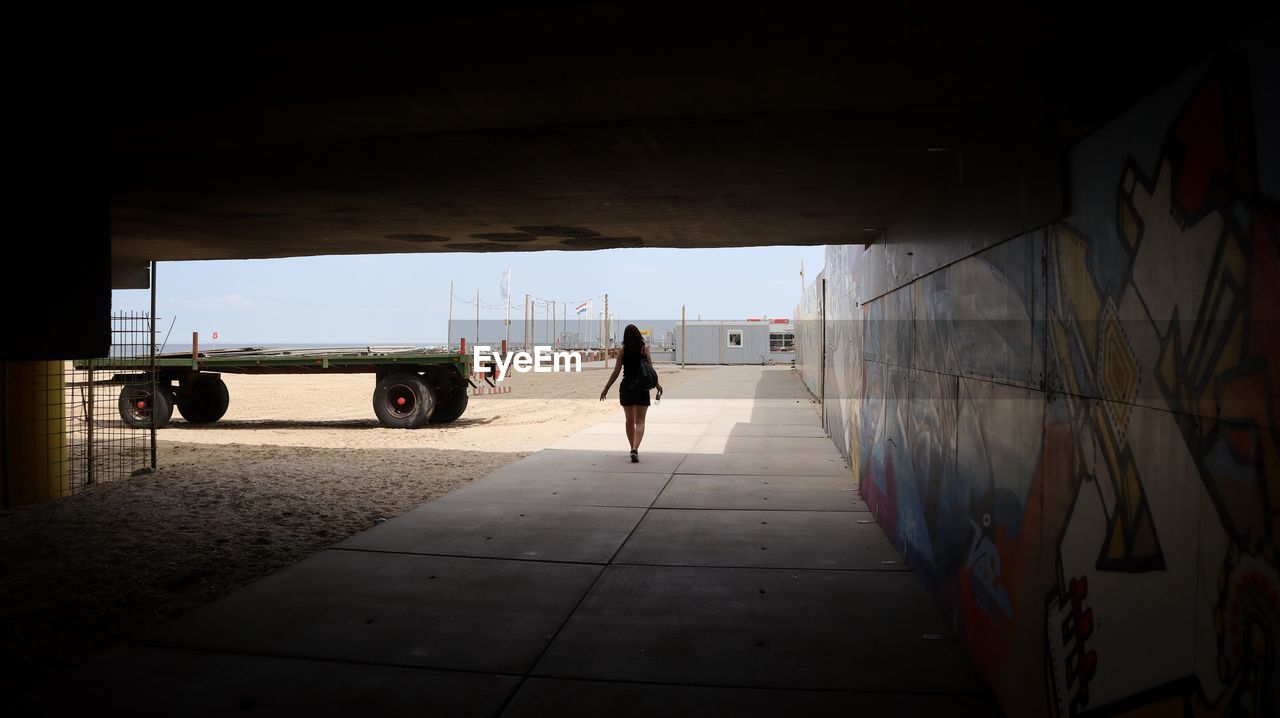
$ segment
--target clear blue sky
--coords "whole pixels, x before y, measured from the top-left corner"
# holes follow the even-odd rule
[[[565,252],[457,253],[334,256],[280,259],[159,263],[158,326],[162,336],[175,318],[171,342],[187,342],[194,330],[206,341],[215,329],[220,335],[218,345],[321,342],[348,343],[424,343],[445,341],[450,279],[458,296],[473,299],[478,288],[483,303],[502,306],[498,288],[503,270],[512,268],[512,319],[517,320],[525,292],[541,298],[575,301],[610,293],[610,313],[626,319],[679,319],[681,303],[686,305],[689,319],[737,319],[762,316],[791,317],[800,295],[800,266],[803,259],[808,282],[823,268],[824,248],[787,246],[732,249],[627,249]],[[150,294],[145,290],[118,290],[113,293],[113,310],[148,310]],[[475,306],[454,303],[454,317],[475,317]],[[485,308],[480,317],[499,320],[502,310]],[[603,311],[602,301],[595,300],[592,311]]]

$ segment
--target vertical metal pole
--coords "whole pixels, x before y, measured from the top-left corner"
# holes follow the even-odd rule
[[[527,352],[529,348],[529,296],[526,292],[524,303],[524,315],[523,326],[524,338],[523,349]]]
[[[609,301],[608,294],[604,293],[604,338],[603,336],[605,363],[604,368],[607,370],[609,366]]]
[[[826,281],[825,276],[821,281],[819,302],[820,318],[821,361],[819,402],[821,409],[821,425],[825,432],[827,428],[827,415],[825,407],[825,382],[827,370],[826,321]]]
[[[550,344],[554,347],[557,343],[556,339],[557,337],[556,317],[555,316],[556,304],[555,300],[551,300],[550,305],[551,330],[550,339]]]
[[[157,428],[155,406],[155,399],[158,393],[158,382],[156,362],[156,317],[157,295],[157,263],[154,259],[151,263],[150,294],[150,334],[149,373],[151,377],[151,385],[152,418],[150,436],[150,468],[154,471],[157,467]]]
[[[681,317],[680,356],[681,368],[685,369],[686,325],[686,309],[685,305],[682,305]]]
[[[95,480],[94,472],[94,362],[91,358],[87,363],[87,380],[85,409],[85,425],[86,429],[85,452],[85,484],[93,484]]]
[[[449,300],[447,326],[447,334],[446,351],[451,351],[452,347],[452,336],[451,332],[452,326],[452,310],[454,291],[454,283],[451,279],[449,290]]]
[[[480,297],[479,288],[476,291],[476,334],[473,341],[475,346],[481,345],[482,340],[480,334]]]

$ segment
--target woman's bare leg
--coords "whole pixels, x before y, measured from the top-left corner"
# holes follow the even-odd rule
[[[634,427],[632,430],[634,437],[632,445],[632,449],[638,449],[644,436],[645,422],[648,406],[642,405],[637,405],[629,408],[633,409]]]
[[[626,432],[629,443],[629,447],[633,449],[637,448],[637,442],[634,435],[635,410],[639,407],[633,406],[623,406],[625,420]]]

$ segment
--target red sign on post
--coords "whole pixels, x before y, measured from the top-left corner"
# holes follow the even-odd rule
[[[219,332],[217,331],[213,331],[212,334],[212,339],[216,341],[219,337]]]

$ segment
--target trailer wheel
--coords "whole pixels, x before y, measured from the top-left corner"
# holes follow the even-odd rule
[[[469,398],[466,385],[454,388],[436,407],[430,418],[430,423],[447,423],[455,421],[464,413],[468,405]]]
[[[401,372],[387,375],[378,380],[373,393],[373,406],[375,414],[382,425],[391,428],[418,428],[426,424],[435,406],[435,396],[421,376],[408,372]]]
[[[218,376],[201,375],[197,378],[180,382],[177,394],[177,410],[187,422],[197,424],[212,423],[218,421],[225,413],[229,405],[229,391],[222,379]]]
[[[153,398],[151,383],[127,384],[121,390],[118,402],[118,409],[123,423],[132,428],[150,428],[152,424],[152,412],[155,411],[156,427],[163,427],[170,421],[173,411],[173,405],[168,384],[163,382],[158,385],[158,390]]]

